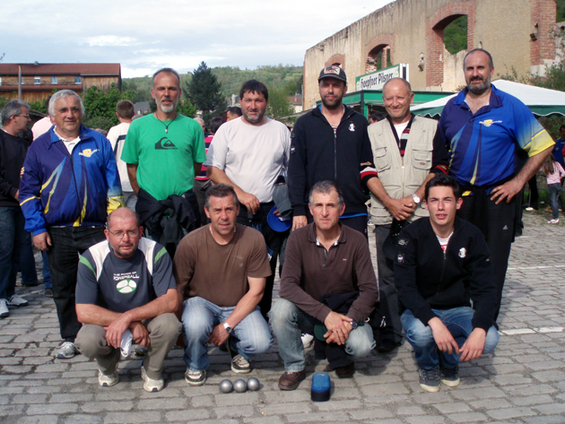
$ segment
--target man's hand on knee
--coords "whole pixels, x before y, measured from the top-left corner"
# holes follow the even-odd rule
[[[130,325],[130,330],[132,331],[133,341],[136,345],[137,344],[141,345],[147,348],[149,347],[151,341],[149,336],[149,332],[145,326],[145,325],[140,322],[135,322]]]
[[[432,330],[433,337],[437,346],[440,351],[450,354],[454,353],[459,354],[459,348],[457,343],[449,330],[438,317],[434,317],[428,321],[428,324]]]
[[[330,312],[324,321],[324,323],[328,331],[323,335],[326,339],[326,343],[335,343],[339,345],[344,345],[349,338],[349,334],[352,328],[350,324],[352,319],[344,315],[334,312]]]
[[[213,330],[208,341],[208,342],[213,344],[217,346],[224,344],[227,340],[229,336],[229,335],[226,331],[222,322],[222,324],[217,325]]]
[[[478,358],[480,357],[484,349],[486,338],[486,331],[481,328],[475,328],[471,333],[463,345],[460,350],[461,355],[460,357],[460,361],[467,361]]]

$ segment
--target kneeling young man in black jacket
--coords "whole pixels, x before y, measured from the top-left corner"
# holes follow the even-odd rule
[[[397,241],[397,251],[394,263],[395,283],[397,287],[402,309],[401,321],[407,337],[415,352],[415,357],[419,367],[420,387],[429,392],[439,392],[440,383],[453,387],[459,384],[458,361],[468,361],[495,350],[499,337],[495,327],[494,314],[496,303],[496,289],[486,241],[480,231],[470,223],[456,217],[456,213],[462,204],[458,185],[453,177],[441,174],[426,183],[425,202],[430,218],[422,218],[402,230]]]

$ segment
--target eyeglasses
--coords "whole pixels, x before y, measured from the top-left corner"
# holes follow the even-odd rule
[[[129,238],[134,238],[138,236],[139,235],[139,231],[135,230],[129,230],[125,231],[119,230],[115,232],[113,232],[110,230],[108,230],[113,236],[119,239],[123,239],[123,237],[127,234]]]
[[[81,112],[81,109],[77,107],[73,107],[69,108],[68,107],[65,107],[57,109],[57,112],[64,114],[68,113],[69,111],[74,114]]]
[[[27,119],[30,119],[30,115],[28,114],[24,115],[19,115],[17,116],[23,117]]]

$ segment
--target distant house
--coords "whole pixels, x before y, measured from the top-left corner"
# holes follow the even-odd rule
[[[134,107],[135,115],[139,117],[147,114],[150,113],[150,105],[148,101],[144,101],[142,102],[138,102],[134,104]]]
[[[299,93],[295,93],[295,95],[293,96],[289,96],[288,99],[292,105],[294,109],[294,113],[299,113],[303,111],[303,96]]]
[[[121,89],[121,67],[119,63],[109,63],[43,64],[37,63],[31,64],[14,64],[0,63],[0,95],[10,99],[18,98],[18,76],[21,71],[21,98],[28,103],[46,99],[54,90],[71,89],[80,95],[92,86],[96,86],[100,89],[107,90],[115,83],[116,88]]]

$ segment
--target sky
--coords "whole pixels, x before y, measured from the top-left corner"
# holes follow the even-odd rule
[[[148,1],[98,0],[91,2],[60,0],[41,1],[33,0],[19,0],[15,2],[3,1],[0,10],[0,62],[8,63],[121,63],[122,77],[127,78],[149,75],[161,67],[170,66],[182,73],[193,71],[204,60],[209,67],[228,66],[251,70],[263,65],[291,65],[302,66],[306,50],[361,18],[391,2],[391,0],[288,0],[284,1],[260,0],[214,0],[200,1],[188,0]]]

